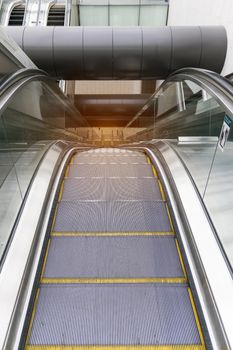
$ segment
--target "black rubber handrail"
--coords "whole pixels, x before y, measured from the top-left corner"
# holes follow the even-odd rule
[[[156,98],[156,97],[160,92],[169,82],[185,80],[186,79],[191,79],[196,82],[200,84],[200,86],[205,86],[206,88],[211,87],[216,89],[214,96],[219,103],[223,105],[222,98],[223,96],[227,101],[227,105],[225,106],[229,113],[233,116],[233,83],[226,78],[214,72],[202,69],[196,68],[192,68],[186,67],[188,68],[182,68],[171,74],[169,76],[159,87],[151,96],[148,100],[140,110],[128,123],[125,128],[129,127],[133,122],[139,118],[142,114],[149,106],[151,101]]]
[[[37,75],[41,75],[45,77],[49,77],[47,73],[45,71],[38,69],[26,68],[22,68],[8,75],[5,75],[0,81],[0,96],[9,88],[21,79],[26,78],[30,76]]]

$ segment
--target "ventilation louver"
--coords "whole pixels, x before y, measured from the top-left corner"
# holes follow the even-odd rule
[[[65,6],[61,5],[54,5],[52,6],[51,6],[49,11],[47,23],[47,26],[64,26],[65,14]]]
[[[23,24],[24,17],[25,11],[25,6],[23,5],[18,5],[14,7],[11,12],[8,24],[10,26],[22,26]]]

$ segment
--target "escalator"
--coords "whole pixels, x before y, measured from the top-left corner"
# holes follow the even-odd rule
[[[135,151],[105,148],[75,153],[67,168],[61,187],[52,227],[45,256],[38,291],[35,299],[25,350],[50,349],[106,349],[110,348],[129,349],[147,348],[152,349],[205,349],[204,339],[177,238],[171,218],[169,206],[157,171],[145,154]]]
[[[133,119],[131,125],[142,130],[136,134],[129,133],[128,143],[120,148],[97,148],[85,143],[89,126],[43,71],[25,69],[15,73],[2,82],[0,89],[1,114],[0,121],[1,144],[0,155],[5,172],[0,185],[0,212],[2,220],[0,227],[0,350],[66,350],[115,349],[124,350],[149,349],[172,350],[231,349],[233,344],[232,329],[232,301],[233,289],[231,269],[216,230],[201,195],[203,188],[208,192],[208,184],[217,153],[218,136],[225,113],[231,111],[233,91],[224,82],[220,84],[214,74],[191,69],[170,76],[151,100],[156,114],[149,117],[153,122],[148,128],[144,126],[143,110]],[[228,142],[222,165],[227,172],[232,147]],[[69,130],[70,120],[78,125],[77,130]],[[173,95],[182,89],[184,101]],[[212,99],[207,95],[217,91]]]

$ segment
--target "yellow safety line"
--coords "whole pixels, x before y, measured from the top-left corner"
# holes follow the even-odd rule
[[[51,232],[51,236],[60,237],[70,237],[89,236],[97,236],[101,237],[116,236],[174,236],[174,232],[170,231],[172,232],[109,232],[111,233],[107,232]]]
[[[168,205],[166,202],[166,208],[169,220],[172,231],[174,232],[174,228],[171,217]]]
[[[161,194],[163,200],[166,201],[166,199],[164,191],[160,180],[158,180],[159,187]]]
[[[197,326],[201,342],[201,343],[204,347],[205,349],[205,344],[203,335],[201,327],[199,320],[199,319],[196,308],[195,303],[193,298],[192,293],[190,288],[188,288],[188,291],[192,307],[193,311]]]
[[[187,275],[183,260],[180,249],[178,242],[178,241],[176,238],[175,241],[178,253],[179,258],[183,272],[186,279],[187,281]]]
[[[147,156],[146,156],[148,164],[151,164],[150,158]]]
[[[56,206],[53,218],[51,230],[52,232],[55,224],[55,221],[57,213],[58,208],[58,204],[56,204]]]
[[[50,239],[49,239],[46,250],[46,254],[45,255],[43,264],[41,274],[41,279],[44,274],[44,272],[47,260],[49,249],[51,241]]]
[[[47,345],[28,345],[26,346],[26,350],[204,350],[205,346],[197,344],[188,344],[186,345],[101,345]]]
[[[152,164],[152,167],[153,173],[155,177],[158,177],[157,172],[154,166]]]
[[[58,202],[60,202],[62,197],[64,186],[64,180],[63,180],[61,185],[58,199]]]
[[[175,283],[185,283],[187,282],[186,278],[182,277],[176,277],[172,278],[43,278],[41,279],[41,283],[48,284],[133,284],[140,283],[138,284],[144,283],[142,284],[149,283],[166,283],[170,284]]]
[[[30,335],[31,333],[32,326],[35,315],[37,303],[40,291],[40,289],[38,288],[35,299],[32,313],[31,317],[28,331],[26,340],[26,344],[28,344]]]
[[[67,178],[68,176],[69,169],[69,165],[68,163],[64,176],[64,178]]]

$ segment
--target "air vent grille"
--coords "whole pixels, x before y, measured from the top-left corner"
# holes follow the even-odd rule
[[[65,6],[58,5],[54,5],[52,6],[51,6],[49,11],[47,23],[47,26],[64,26],[65,14]]]
[[[23,5],[18,5],[14,7],[11,12],[8,24],[10,26],[22,26],[23,24],[24,17],[25,11],[25,6]]]

